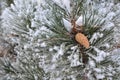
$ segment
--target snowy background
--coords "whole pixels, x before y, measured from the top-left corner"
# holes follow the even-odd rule
[[[91,49],[85,52],[90,56],[88,63],[84,68],[82,61],[80,61],[79,56],[79,52],[78,45],[74,45],[72,44],[66,47],[67,43],[62,43],[61,40],[66,41],[64,40],[70,39],[64,35],[64,32],[68,31],[69,32],[70,31],[72,27],[68,16],[66,17],[65,18],[63,13],[63,15],[58,22],[54,23],[56,18],[54,18],[52,14],[53,14],[52,10],[57,13],[57,12],[56,8],[48,7],[51,4],[56,3],[61,9],[65,10],[66,14],[68,15],[73,12],[72,11],[71,2],[73,1],[73,5],[74,4],[78,2],[76,0],[52,0],[47,2],[52,2],[50,3],[46,3],[47,0],[43,1],[44,0],[0,0],[0,39],[3,39],[8,42],[4,42],[0,41],[0,48],[7,45],[4,44],[7,44],[13,46],[10,49],[14,50],[17,54],[17,56],[12,56],[12,59],[8,57],[1,57],[0,60],[0,80],[119,80],[120,76],[120,41],[120,5],[119,0],[108,0],[110,1],[102,0],[84,0],[87,2],[83,3],[83,5],[87,13],[86,14],[87,18],[89,18],[90,14],[89,15],[90,11],[89,9],[97,10],[97,14],[95,14],[94,19],[102,19],[102,21],[98,24],[93,25],[95,26],[99,26],[98,25],[103,22],[101,32],[95,32],[90,39],[90,44],[95,43],[98,39],[103,37],[104,33],[104,29],[109,31],[113,27],[113,31],[110,37],[114,37],[113,38],[112,42],[110,42],[100,43],[94,46],[90,45]],[[56,28],[54,29],[59,29],[57,33],[61,33],[62,39],[61,37],[57,37],[55,38],[60,38],[60,41],[54,42],[56,41],[50,37],[57,36],[55,32],[52,31],[52,28],[48,28],[45,24],[55,26],[60,24],[65,27]],[[82,25],[83,21],[82,20],[84,16],[77,15],[77,19],[76,24],[81,25]],[[100,50],[99,48],[103,46],[105,46],[106,50]],[[92,48],[96,54],[90,54],[93,52],[89,52]],[[50,42],[46,42],[48,38]],[[14,44],[18,44],[13,48]],[[57,14],[57,16],[61,16],[62,15]],[[89,24],[91,24],[90,21]]]

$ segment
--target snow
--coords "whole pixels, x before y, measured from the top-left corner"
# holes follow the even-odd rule
[[[83,63],[80,63],[79,58],[78,56],[80,55],[74,54],[71,59],[69,56],[69,58],[71,61],[71,65],[69,66],[73,67],[81,65]]]
[[[54,46],[53,48],[54,50],[58,50],[60,48],[58,46]]]
[[[105,23],[104,28],[109,30],[113,27],[115,26],[113,22],[106,22],[106,25]]]
[[[110,48],[110,44],[106,43],[101,46],[105,46],[106,48]]]
[[[64,54],[64,50],[65,44],[61,44],[61,46],[60,47],[54,46],[54,48],[52,48],[58,52],[54,55],[53,54],[52,62],[55,62],[61,58],[61,56],[65,55]]]
[[[94,71],[100,73],[102,72],[102,70],[98,68],[94,68]]]
[[[72,46],[68,52],[64,51],[66,50],[66,48],[65,44],[58,45],[53,46],[49,46],[44,42],[40,44],[41,40],[39,37],[44,31],[51,32],[45,26],[41,26],[44,22],[48,22],[46,23],[51,24],[51,22],[46,19],[46,15],[51,14],[49,11],[49,9],[45,10],[41,9],[42,0],[13,0],[15,1],[15,5],[11,5],[12,11],[8,8],[5,9],[3,13],[2,17],[4,20],[2,24],[6,27],[6,32],[12,31],[8,28],[12,28],[17,30],[20,32],[25,29],[26,30],[27,29],[28,30],[27,35],[18,33],[21,37],[19,43],[21,43],[24,45],[19,44],[18,50],[17,52],[21,55],[25,54],[24,55],[24,56],[31,60],[29,63],[32,61],[31,58],[35,60],[39,65],[39,67],[43,68],[45,71],[49,73],[50,80],[62,80],[62,78],[67,76],[68,77],[63,79],[72,78],[72,80],[76,80],[76,75],[80,75],[83,74],[84,70],[79,70],[78,66],[82,66],[84,64],[80,61],[83,59],[79,56],[80,54],[79,47],[77,46]],[[91,80],[93,80],[93,73],[97,78],[98,79],[102,79],[106,77],[106,75],[111,77],[112,76],[115,74],[116,74],[115,69],[118,69],[116,70],[120,71],[120,68],[116,68],[118,66],[113,65],[110,63],[111,66],[108,66],[108,64],[101,65],[100,62],[105,60],[106,57],[109,56],[111,60],[120,65],[120,57],[119,55],[120,51],[119,49],[115,49],[110,55],[108,52],[103,51],[99,49],[100,46],[104,46],[107,48],[111,47],[111,45],[107,43],[99,45],[93,47],[93,46],[90,48],[96,51],[92,53],[87,52],[90,57],[89,56],[89,61],[87,65],[88,71],[87,76],[90,77]],[[108,5],[107,5],[104,3],[103,3],[99,6],[97,18],[102,17],[103,17],[106,22],[105,22],[104,26],[102,25],[106,30],[106,28],[110,29],[112,27],[117,27],[114,25],[117,25],[113,22],[113,18],[120,12],[119,9],[116,9],[116,12],[112,11],[111,8],[113,5],[112,3]],[[61,6],[61,8],[65,9],[65,11],[71,12],[70,0],[54,0],[55,2]],[[71,22],[69,20],[67,15],[67,19],[64,18],[62,19],[64,26],[68,32],[70,32],[72,28]],[[98,39],[102,37],[103,37],[103,33],[97,32],[96,34],[95,32],[90,40],[91,44],[92,43]],[[77,15],[78,16],[79,16],[77,20],[76,19],[76,24],[80,26],[83,25],[83,16]],[[37,29],[35,30],[31,29],[25,21],[27,19],[29,19],[31,22],[31,27]],[[50,50],[48,52],[46,51],[40,52],[41,47],[45,49],[47,48],[45,47],[50,47],[48,50]],[[38,80],[38,77],[35,71],[35,75],[34,73],[33,76],[35,79],[36,80]],[[29,66],[32,68],[29,68],[33,70],[35,69],[36,71],[36,67],[33,67],[33,65]],[[28,61],[23,59],[22,61],[26,63],[28,63]],[[16,67],[20,66],[17,64],[15,65],[12,65]],[[21,40],[21,39],[26,38],[23,40],[27,40],[25,42]],[[67,57],[67,59],[62,59],[64,58],[62,57]],[[22,28],[24,28],[20,30],[18,27]],[[9,75],[6,76],[10,79]],[[22,46],[25,49],[21,49]],[[70,54],[66,56],[67,53],[69,53]],[[24,57],[22,57],[18,57],[21,59]],[[29,54],[29,53],[33,55],[32,56],[30,55]],[[75,67],[74,69],[70,67]],[[36,9],[35,13],[34,10],[34,9]],[[58,70],[57,67],[60,67]],[[85,68],[86,70],[86,66],[85,64]],[[90,0],[87,2],[92,1]],[[94,8],[96,7],[95,5]],[[48,37],[50,36],[45,36]],[[28,68],[30,67],[25,67]],[[37,1],[37,5],[36,3]],[[95,56],[94,54],[95,52]],[[95,71],[95,75],[94,73]]]
[[[46,47],[47,46],[45,42],[44,42],[39,45],[42,47]]]
[[[37,77],[34,73],[34,79],[37,80],[38,80],[38,75]]]
[[[53,48],[49,48],[49,51],[53,51]]]
[[[93,34],[91,39],[90,40],[91,44],[92,43],[98,39],[99,38],[103,37],[103,33],[101,33],[97,32]]]
[[[38,29],[35,33],[34,31],[34,36],[38,36],[40,34],[40,30]]]
[[[37,0],[37,3],[40,4],[41,4],[41,1],[43,0]]]
[[[105,75],[101,74],[97,74],[96,77],[98,80],[100,79],[104,79],[105,77]]]
[[[36,26],[36,22],[32,19],[31,23],[31,27],[35,27]]]
[[[56,78],[56,80],[61,80],[61,78]],[[51,80],[52,80],[52,79],[51,78]]]
[[[97,63],[98,61],[98,63],[104,60],[106,56],[108,56],[110,54],[100,50],[99,49],[94,47],[94,49],[97,53],[97,55],[98,56],[94,57]]]
[[[105,60],[106,57],[110,55],[109,53],[99,49],[100,48],[95,47],[91,47],[96,51],[96,55],[93,55],[88,53],[89,56],[93,58],[91,59],[94,59],[97,63],[101,63],[100,62]]]
[[[83,16],[82,15],[77,19],[76,23],[77,25],[82,26],[83,24]]]
[[[64,49],[65,45],[63,44],[61,44],[59,51],[58,49],[58,54],[62,56],[64,53]]]
[[[73,28],[70,22],[63,18],[64,27],[65,27],[68,32],[71,32],[72,28]]]
[[[102,14],[100,15],[105,16],[106,12],[107,14],[107,9],[105,8],[102,8],[98,9],[99,14]]]
[[[63,4],[69,13],[71,13],[70,0],[62,0]]]
[[[72,45],[71,50],[75,50],[77,47],[78,46],[73,46]]]
[[[68,32],[72,32],[71,31],[73,27],[71,23],[67,20],[63,18],[63,20],[62,18],[64,26]],[[84,25],[83,24],[83,16],[81,15],[76,21],[75,23],[80,26]]]
[[[119,56],[120,52],[120,49],[114,49],[113,51],[110,59],[111,59],[115,62],[120,65],[120,60],[119,62],[120,58],[120,54]],[[114,55],[115,54],[117,55]]]
[[[27,50],[29,47],[29,45],[24,45],[24,49]]]
[[[116,16],[115,12],[109,12],[106,17],[106,19],[111,20]]]
[[[55,4],[56,3],[60,6],[62,7],[60,8],[63,8],[70,13],[71,13],[70,0],[54,0]]]
[[[88,64],[89,64],[91,68],[94,68],[96,65],[94,61],[93,60],[89,60]]]

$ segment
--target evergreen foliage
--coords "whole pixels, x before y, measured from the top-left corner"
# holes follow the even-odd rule
[[[114,34],[116,28],[116,25],[119,26],[119,21],[118,17],[120,12],[117,8],[120,9],[117,5],[110,1],[105,1],[85,0],[73,0],[69,1],[65,0],[48,0],[42,1],[39,5],[36,0],[14,0],[13,4],[9,7],[4,10],[1,17],[2,19],[2,24],[3,34],[5,38],[9,40],[6,34],[15,34],[20,37],[14,37],[10,38],[12,42],[18,42],[18,46],[14,49],[18,54],[15,62],[13,62],[8,58],[0,58],[0,67],[2,78],[0,79],[7,80],[100,80],[98,79],[105,80],[110,79],[117,80],[119,79],[120,71],[119,72],[120,66],[118,62],[120,57],[119,53],[110,51],[112,47],[115,43]],[[84,16],[82,21],[83,30],[82,34],[83,34],[87,37],[90,43],[90,47],[88,50],[76,42],[74,35],[69,32],[65,27],[63,19],[65,19],[71,23],[73,19],[77,20],[80,16]],[[116,12],[116,15],[110,15],[111,12]],[[99,9],[105,9],[103,12]],[[83,60],[87,61],[84,64]]]

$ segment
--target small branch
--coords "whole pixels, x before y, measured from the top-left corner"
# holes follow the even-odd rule
[[[81,56],[82,54],[81,58],[82,56],[82,61],[85,65],[86,63],[87,65],[88,59],[89,56],[85,53],[84,52],[83,45],[82,47],[79,43],[80,53]]]

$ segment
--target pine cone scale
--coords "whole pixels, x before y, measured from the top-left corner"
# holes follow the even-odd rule
[[[75,36],[75,40],[80,44],[86,48],[88,49],[89,47],[89,42],[87,38],[84,34],[80,33],[77,33]]]

